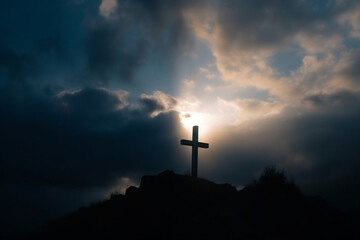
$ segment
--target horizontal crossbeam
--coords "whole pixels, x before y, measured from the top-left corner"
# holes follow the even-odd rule
[[[182,139],[181,141],[181,145],[193,146],[197,147],[195,146],[202,148],[209,148],[209,144],[207,143],[199,142],[195,142],[187,140]]]

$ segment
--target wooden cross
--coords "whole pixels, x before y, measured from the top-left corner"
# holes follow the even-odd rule
[[[182,139],[180,143],[183,145],[192,146],[192,177],[197,178],[198,160],[198,148],[209,148],[209,144],[207,143],[199,142],[198,139],[198,126],[193,126],[193,132],[192,141]]]

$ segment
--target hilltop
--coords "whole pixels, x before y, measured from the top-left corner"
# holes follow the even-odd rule
[[[346,215],[336,210],[320,198],[303,196],[297,186],[287,180],[284,174],[273,169],[267,169],[259,179],[240,191],[228,184],[217,184],[204,179],[194,179],[189,176],[179,175],[171,171],[166,171],[154,176],[143,176],[139,187],[132,187],[128,188],[125,195],[113,194],[110,199],[81,209],[70,215],[48,223],[27,237],[31,239],[48,238],[69,238],[130,239],[359,239],[359,235],[356,230],[360,226],[357,218]]]

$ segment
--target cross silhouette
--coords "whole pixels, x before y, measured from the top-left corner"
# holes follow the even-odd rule
[[[193,146],[192,147],[192,177],[197,178],[198,160],[198,148],[209,148],[209,144],[207,143],[199,142],[198,139],[198,126],[193,126],[193,130],[192,141],[183,139],[180,141],[181,145]]]

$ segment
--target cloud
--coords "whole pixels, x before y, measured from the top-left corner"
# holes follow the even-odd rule
[[[208,42],[211,50],[216,59],[216,65],[223,79],[229,84],[234,84],[238,87],[254,86],[257,88],[267,90],[276,97],[292,102],[297,96],[318,91],[328,91],[336,88],[331,75],[333,69],[341,58],[338,53],[344,49],[344,31],[339,24],[337,18],[350,9],[349,5],[341,7],[335,2],[330,2],[323,4],[311,1],[293,1],[284,3],[276,0],[268,1],[259,0],[250,2],[238,2],[222,1],[203,9],[197,16],[197,9],[187,10],[186,14],[194,23],[189,23],[197,37]],[[296,69],[291,69],[294,74],[288,77],[270,64],[272,57],[292,50],[299,57],[303,56],[303,65]],[[316,75],[316,72],[325,73],[324,76]],[[321,81],[319,85],[315,84]]]
[[[360,38],[360,5],[358,2],[354,1],[338,1],[338,6],[339,6],[346,9],[339,15],[337,19],[340,24],[346,25],[350,26],[351,30],[349,35],[352,37],[356,38]]]
[[[336,82],[340,85],[341,84],[344,88],[353,89],[359,89],[360,85],[359,79],[360,73],[359,67],[358,67],[360,63],[360,51],[358,50],[351,50],[347,52],[346,52],[342,58],[339,61],[336,67],[336,76],[341,79]]]
[[[276,101],[264,101],[253,99],[238,99],[234,100],[234,101],[237,106],[238,106],[241,113],[239,114],[243,115],[244,120],[248,121],[254,119],[259,119],[270,116],[276,114],[274,115],[281,113],[284,107],[285,107],[284,104]]]
[[[178,113],[170,110],[171,106],[177,102],[169,96],[159,92],[151,96],[143,96],[138,99],[148,108],[137,108],[126,103],[127,92],[121,91],[113,91],[100,88],[98,89],[85,89],[69,92],[62,92],[51,99],[26,99],[33,103],[21,111],[9,111],[9,108],[18,108],[22,106],[15,102],[11,103],[6,96],[2,96],[1,102],[7,101],[6,105],[2,104],[0,110],[3,117],[0,122],[2,133],[0,140],[1,144],[7,150],[1,151],[1,161],[2,169],[7,169],[0,174],[3,182],[22,184],[55,186],[63,188],[81,188],[95,186],[105,186],[124,174],[132,172],[155,172],[163,170],[165,166],[172,168],[179,166],[177,149],[178,141],[178,131],[182,129],[179,124]]]
[[[152,95],[141,94],[139,101],[141,106],[141,110],[146,113],[153,117],[157,116],[160,113],[164,112],[168,112],[175,109],[175,108],[177,104],[177,100],[173,97],[169,95],[163,93],[159,91],[157,91]]]
[[[206,76],[206,78],[211,79],[215,78],[217,76],[208,69],[206,68],[201,68],[198,70]]]
[[[284,3],[280,1],[260,1],[230,3],[224,0],[219,6],[217,20],[214,30],[214,51],[218,58],[223,58],[232,57],[240,63],[244,64],[271,56],[275,51],[280,50],[292,43],[298,41],[302,42],[297,36],[316,37],[319,33],[323,36],[330,36],[334,34],[326,24],[331,18],[328,14],[326,7],[320,7],[308,1],[293,1]]]
[[[125,30],[125,26],[116,26],[104,23],[96,27],[90,32],[88,40],[86,44],[87,52],[88,68],[91,74],[94,74],[96,81],[103,81],[107,82],[113,75],[120,77],[121,81],[127,82],[131,81],[135,73],[135,71],[141,64],[145,56],[146,48],[146,44],[143,39],[139,39],[135,35],[136,41],[132,41],[132,48],[127,47],[125,40],[126,36]]]
[[[2,70],[5,75],[3,79],[8,84],[12,84],[16,81],[17,84],[24,84],[27,77],[35,74],[36,70],[36,63],[32,55],[24,54],[20,54],[8,49],[0,49],[0,70]],[[6,81],[11,80],[12,81]]]
[[[165,1],[156,1],[152,2],[144,1],[122,1],[118,3],[118,8],[115,10],[109,7],[113,1],[103,1],[99,7],[110,8],[112,18],[108,21],[104,21],[100,19],[91,25],[86,46],[87,50],[88,70],[99,78],[96,80],[105,82],[114,77],[123,82],[130,82],[136,77],[136,73],[150,61],[157,61],[164,65],[171,71],[177,59],[190,53],[193,47],[193,38],[185,22],[182,10],[188,6],[191,7],[190,3],[186,1],[177,2],[176,4]]]
[[[114,12],[116,11],[117,5],[117,0],[102,0],[102,1],[99,7],[99,12],[104,18],[109,19]]]
[[[121,90],[113,91],[103,88],[89,88],[71,92],[67,91],[62,91],[56,95],[56,100],[64,109],[64,110],[72,112],[74,114],[80,114],[93,115],[97,113],[110,113],[123,108],[127,105],[127,98],[129,94],[128,92]],[[92,106],[87,108],[86,106]]]

